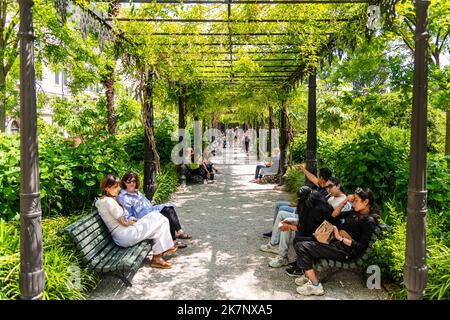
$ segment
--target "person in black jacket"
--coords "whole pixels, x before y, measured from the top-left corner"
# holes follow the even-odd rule
[[[334,237],[329,244],[323,244],[316,241],[299,241],[294,244],[294,248],[298,256],[300,265],[304,271],[305,275],[295,279],[295,283],[298,285],[297,292],[303,295],[323,295],[324,291],[316,276],[313,266],[314,260],[323,258],[344,261],[356,258],[363,254],[370,242],[375,226],[378,224],[379,214],[377,207],[374,203],[373,192],[369,189],[356,188],[354,195],[349,195],[339,206],[335,208],[329,220],[334,224]],[[349,200],[353,203],[353,210],[340,213],[342,209]]]

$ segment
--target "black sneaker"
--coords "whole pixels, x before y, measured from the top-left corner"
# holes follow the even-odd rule
[[[302,269],[299,268],[295,266],[290,266],[284,270],[286,271],[286,272],[289,276],[294,277],[299,277],[304,274],[302,270]]]
[[[270,238],[272,235],[272,231],[264,233],[263,232],[263,236],[266,237]]]

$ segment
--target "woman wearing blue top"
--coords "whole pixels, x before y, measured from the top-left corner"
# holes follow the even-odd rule
[[[155,211],[159,212],[169,220],[170,232],[173,240],[178,248],[184,248],[188,245],[180,241],[175,241],[176,239],[191,239],[192,236],[183,231],[176,212],[174,208],[175,204],[168,203],[157,205],[153,205],[139,190],[139,178],[137,174],[133,172],[127,172],[121,180],[121,191],[117,198],[117,199],[124,208],[128,215],[128,219],[137,220]]]

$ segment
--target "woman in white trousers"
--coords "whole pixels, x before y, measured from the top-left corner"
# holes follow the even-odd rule
[[[120,180],[109,173],[101,182],[101,188],[104,196],[97,200],[95,204],[101,217],[111,233],[112,237],[116,244],[122,247],[130,247],[146,239],[154,240],[152,245],[153,256],[151,262],[151,267],[162,268],[171,268],[172,264],[162,258],[165,255],[170,254],[176,251],[170,232],[168,219],[158,212],[154,212],[136,221],[127,219],[123,208],[114,198],[119,194],[120,188]]]

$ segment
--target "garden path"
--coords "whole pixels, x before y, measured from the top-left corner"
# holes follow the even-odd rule
[[[290,196],[287,192],[274,190],[274,184],[260,185],[248,182],[253,178],[256,162],[255,156],[247,156],[238,148],[229,148],[213,159],[222,174],[216,176],[215,184],[201,184],[188,186],[186,191],[176,193],[173,198],[179,217],[184,229],[193,235],[187,248],[178,250],[171,259],[174,268],[166,270],[150,268],[147,263],[136,273],[132,280],[133,287],[126,287],[120,280],[107,275],[87,299],[195,299],[265,299],[269,300],[316,299],[388,299],[388,294],[382,290],[370,290],[364,287],[358,277],[351,273],[343,272],[335,276],[324,285],[325,295],[318,297],[303,297],[296,293],[293,279],[285,273],[284,268],[274,269],[268,266],[269,259],[275,256],[270,253],[260,252],[258,248],[269,240],[262,237],[262,233],[269,230],[272,222],[275,201],[279,199],[289,200]],[[295,253],[290,249],[292,261]]]

